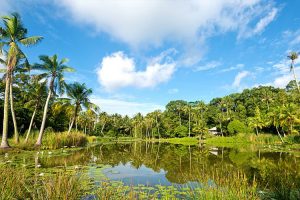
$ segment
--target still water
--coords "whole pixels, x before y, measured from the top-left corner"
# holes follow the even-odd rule
[[[77,150],[73,149],[64,149],[53,151],[26,152],[20,153],[8,153],[4,155],[0,155],[0,164],[6,164],[29,168],[38,168],[46,174],[50,174],[56,170],[61,169],[74,170],[81,169],[85,175],[92,179],[96,185],[104,179],[116,180],[121,181],[126,185],[136,185],[141,184],[151,186],[158,185],[183,185],[187,184],[191,185],[196,184],[201,176],[211,176],[212,181],[214,176],[229,173],[235,170],[240,170],[247,175],[250,179],[254,179],[262,185],[269,185],[282,183],[289,187],[288,183],[294,186],[300,186],[300,173],[299,169],[300,159],[300,152],[289,153],[278,150],[248,146],[237,148],[211,147],[203,146],[188,146],[163,143],[130,142],[132,143],[117,143],[101,144]]]

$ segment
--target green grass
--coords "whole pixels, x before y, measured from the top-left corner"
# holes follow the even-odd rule
[[[88,142],[87,136],[84,134],[80,132],[72,132],[69,134],[66,132],[62,132],[64,133],[47,133],[44,138],[43,140],[43,144],[44,148],[55,149],[66,147],[85,147]]]
[[[86,146],[89,142],[94,142],[97,140],[93,137],[90,137],[80,132],[72,132],[69,134],[66,132],[46,132],[43,138],[42,143],[41,149],[57,149],[67,147],[82,147]],[[13,138],[8,139],[9,143],[13,149],[13,151],[29,150],[33,150],[36,149],[35,143],[36,139],[33,135],[28,141],[27,143],[24,142],[24,138],[20,136],[20,141],[17,145]]]
[[[159,140],[159,139],[150,140],[150,141],[165,142],[173,144],[191,145],[195,145],[199,143],[199,139],[196,137],[184,137],[182,138],[163,138]]]
[[[7,166],[5,167],[1,166],[0,169],[0,182],[3,184],[0,184],[0,199],[40,199],[55,200],[60,199],[64,200],[71,199],[78,199],[79,195],[80,197],[84,191],[83,185],[79,177],[72,174],[60,172],[51,176],[46,176],[41,173],[37,171],[35,172],[31,170],[24,168],[15,168]]]

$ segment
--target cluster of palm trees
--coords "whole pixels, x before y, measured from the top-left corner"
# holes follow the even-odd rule
[[[7,68],[0,71],[5,73],[4,114],[3,117],[3,130],[2,135],[1,148],[6,148],[10,147],[8,143],[8,121],[9,104],[10,107],[14,129],[14,134],[15,142],[19,143],[19,136],[17,122],[14,110],[13,93],[14,75],[16,72],[23,73],[34,71],[31,82],[32,86],[30,90],[27,94],[31,96],[31,100],[25,106],[34,106],[34,110],[26,136],[25,141],[27,143],[37,110],[41,108],[44,91],[47,90],[48,94],[44,103],[43,116],[38,138],[36,142],[37,147],[41,145],[46,122],[50,99],[63,94],[67,88],[67,93],[71,100],[69,98],[69,103],[73,103],[74,107],[75,107],[72,122],[70,125],[69,132],[76,121],[78,112],[81,107],[81,105],[88,106],[92,105],[87,97],[92,93],[91,89],[87,89],[85,84],[75,83],[67,85],[64,79],[64,74],[67,72],[74,72],[75,70],[71,67],[65,64],[69,61],[65,58],[59,60],[57,55],[51,56],[47,56],[43,55],[39,57],[41,63],[30,65],[26,56],[20,47],[24,46],[26,47],[35,45],[44,38],[40,36],[27,36],[27,30],[23,25],[20,16],[16,13],[10,14],[12,15],[2,17],[3,23],[3,27],[0,27],[0,48],[2,57],[1,62]]]

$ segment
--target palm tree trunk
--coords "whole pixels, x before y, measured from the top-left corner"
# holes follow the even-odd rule
[[[77,122],[76,121],[78,109],[79,106],[76,104],[74,114],[74,116],[68,131],[68,135],[69,134],[72,128],[74,123],[75,123],[76,127],[76,132],[77,130]]]
[[[181,115],[179,111],[179,124],[181,127]]]
[[[6,78],[6,83],[4,99],[4,107],[3,124],[2,140],[1,143],[0,148],[8,148],[10,147],[7,140],[8,130],[8,115],[9,97],[9,87],[11,83],[11,72],[8,70]]]
[[[189,136],[190,138],[191,130],[191,110],[189,108]]]
[[[50,88],[48,95],[44,108],[43,117],[41,126],[38,138],[36,144],[36,146],[40,146],[42,143],[42,139],[44,131],[45,125],[47,114],[49,102],[52,94],[52,90]]]
[[[280,138],[282,143],[284,143],[283,138],[282,140],[281,134],[280,134],[277,126],[276,125],[276,130],[278,135]]]
[[[32,115],[32,116],[29,127],[27,133],[25,140],[25,143],[29,142],[28,141],[29,136],[30,134],[34,119],[37,109],[37,106],[35,106],[35,109]]]
[[[293,75],[295,80],[298,92],[300,93],[300,89],[299,86],[296,75],[294,67],[294,62],[293,60],[292,65]]]
[[[68,130],[68,134],[69,134],[71,130],[74,123],[74,117],[70,125]]]
[[[104,136],[103,133],[104,127],[105,129],[106,122],[104,122],[101,128],[101,135]]]
[[[19,143],[19,134],[17,124],[15,113],[14,108],[14,104],[12,90],[13,89],[12,86],[12,74],[11,76],[10,91],[10,99],[11,113],[13,121],[14,129],[14,133],[15,143]]]
[[[220,120],[220,127],[222,138],[223,136],[222,123]]]
[[[257,137],[259,133],[258,134],[258,129],[259,128],[255,127]]]

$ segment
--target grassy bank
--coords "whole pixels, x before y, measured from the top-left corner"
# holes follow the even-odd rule
[[[82,147],[86,146],[89,142],[91,143],[97,140],[93,137],[91,137],[86,135],[81,132],[76,132],[74,131],[69,134],[66,132],[46,132],[43,139],[42,146],[38,148],[45,149],[53,149],[76,147]],[[31,138],[29,139],[27,143],[26,144],[23,137],[20,138],[20,143],[16,144],[13,138],[9,139],[9,143],[14,150],[32,150],[36,148],[35,144],[37,135],[37,133],[33,133]]]
[[[203,141],[204,142],[209,145],[219,146],[230,147],[237,147],[243,145],[248,145],[252,144],[257,145],[274,145],[287,146],[291,147],[293,146],[298,147],[300,144],[300,136],[296,135],[289,135],[283,138],[284,142],[285,143],[282,143],[279,137],[275,135],[267,134],[263,134],[256,136],[257,135],[237,134],[239,135],[228,137],[210,137]]]

